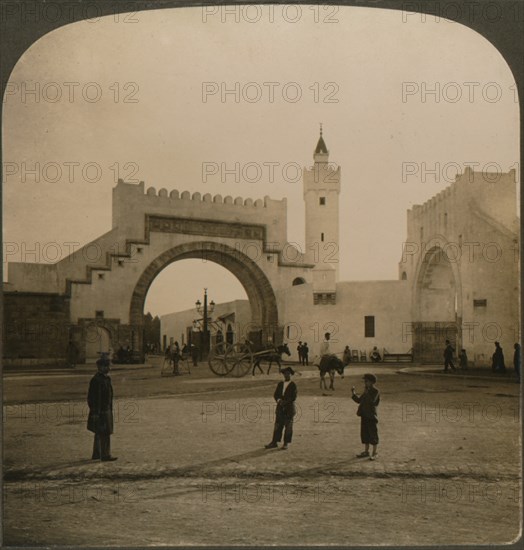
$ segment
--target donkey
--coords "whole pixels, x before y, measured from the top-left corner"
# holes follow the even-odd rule
[[[272,363],[275,362],[277,363],[280,373],[281,371],[281,357],[283,353],[287,354],[289,357],[291,353],[287,344],[276,346],[264,352],[259,352],[255,353],[254,358],[252,374],[254,377],[255,373],[255,369],[258,368],[262,374],[264,372],[259,364],[263,361],[270,362],[267,370],[267,374],[269,374]]]
[[[320,389],[325,389],[327,390],[325,378],[326,374],[329,374],[330,383],[329,389],[334,391],[334,386],[335,370],[343,379],[344,375],[344,369],[349,362],[346,357],[343,361],[335,355],[330,355],[321,358],[320,363],[318,366],[320,374]]]

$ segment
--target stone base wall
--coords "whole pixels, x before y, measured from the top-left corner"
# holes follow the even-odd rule
[[[33,360],[27,364],[35,364],[34,360],[45,359],[46,364],[54,363],[59,364],[64,363],[67,356],[70,328],[70,303],[68,297],[56,294],[7,292],[3,294],[3,356],[5,366],[11,363],[18,364],[22,360]]]
[[[86,359],[86,346],[89,339],[97,338],[97,328],[103,328],[109,333],[111,350],[115,352],[120,346],[129,347],[142,354],[143,342],[143,326],[121,324],[119,319],[90,318],[79,319],[78,324],[72,324],[70,318],[70,298],[64,295],[39,293],[3,292],[3,336],[2,347],[3,365],[7,367],[27,367],[38,366],[61,367],[84,363]]]

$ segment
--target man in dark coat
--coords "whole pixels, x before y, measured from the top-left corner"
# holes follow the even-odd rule
[[[307,366],[309,365],[309,348],[307,342],[304,342],[303,346],[302,347],[302,365]]]
[[[521,357],[521,347],[519,343],[515,343],[514,346],[514,358],[513,362],[517,377],[517,382],[521,383],[520,382]]]
[[[291,376],[295,373],[291,367],[287,367],[280,372],[284,375],[284,381],[279,382],[274,393],[274,398],[277,403],[276,407],[274,431],[272,441],[264,447],[267,449],[277,448],[282,438],[282,434],[284,431],[284,443],[281,449],[286,450],[291,442],[293,433],[293,420],[296,413],[295,403],[297,396],[297,385],[291,380]]]
[[[497,372],[505,372],[506,370],[504,357],[503,350],[499,342],[495,342],[495,351],[492,357],[492,371]]]
[[[102,356],[97,362],[97,367],[98,371],[93,377],[90,382],[87,400],[89,408],[89,414],[87,424],[87,429],[95,434],[92,457],[93,460],[112,461],[118,459],[111,456],[110,447],[110,436],[113,432],[113,390],[110,376],[108,375],[110,368],[110,361],[106,354],[102,354]]]
[[[67,358],[68,366],[72,368],[75,368],[78,360],[78,348],[76,344],[73,340],[69,340],[67,350]]]
[[[444,352],[444,371],[447,372],[450,366],[453,371],[457,370],[453,363],[453,357],[454,349],[451,345],[449,340],[445,340],[446,346]]]
[[[303,348],[302,341],[299,341],[297,347],[298,358],[299,364],[303,365]]]

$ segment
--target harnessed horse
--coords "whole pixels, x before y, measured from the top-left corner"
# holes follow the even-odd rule
[[[287,344],[282,344],[284,345],[275,346],[271,349],[255,353],[254,358],[252,375],[256,374],[255,373],[255,368],[259,369],[262,374],[264,372],[259,364],[263,361],[268,361],[269,365],[267,371],[268,375],[273,362],[277,363],[280,373],[281,371],[281,359],[282,353],[286,353],[289,357],[291,353]]]

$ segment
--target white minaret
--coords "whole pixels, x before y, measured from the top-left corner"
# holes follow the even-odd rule
[[[339,215],[340,167],[330,166],[328,162],[329,154],[322,135],[322,123],[320,129],[320,136],[314,152],[314,166],[304,170],[303,182],[306,220],[305,225],[306,258],[310,263],[314,263],[321,269],[332,267],[336,270],[336,280],[338,280],[339,268]]]

